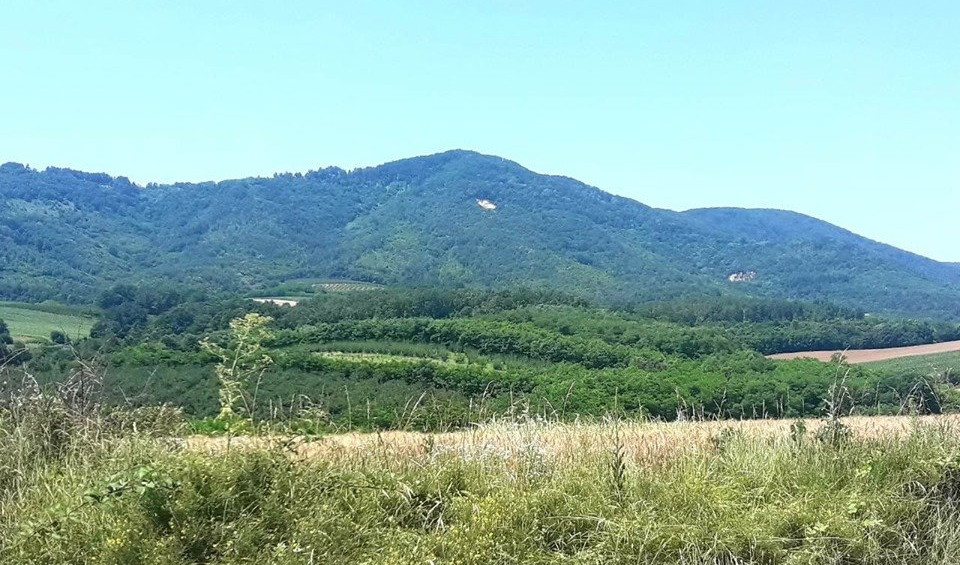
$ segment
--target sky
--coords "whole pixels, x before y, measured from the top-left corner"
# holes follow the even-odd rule
[[[960,261],[960,3],[953,1],[689,0],[587,2],[499,0],[485,1],[191,1],[137,2],[3,0],[0,9],[0,160],[124,175],[139,183],[212,180],[310,170],[332,165],[350,168],[459,148],[503,156],[538,172],[569,176],[653,206],[678,210],[712,206],[781,208],[813,215],[871,238],[944,261]]]

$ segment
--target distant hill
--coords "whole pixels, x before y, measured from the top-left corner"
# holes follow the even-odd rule
[[[348,172],[339,168],[210,183],[136,186],[124,178],[55,168],[39,171],[11,163],[0,166],[0,299],[89,301],[110,283],[171,281],[241,290],[302,278],[344,279],[391,285],[428,285],[477,287],[540,286],[562,289],[600,300],[631,301],[729,293],[809,300],[826,300],[875,312],[960,320],[960,269],[875,242],[814,218],[778,210],[707,209],[678,212],[656,209],[567,178],[536,174],[506,159],[465,151],[452,151]]]

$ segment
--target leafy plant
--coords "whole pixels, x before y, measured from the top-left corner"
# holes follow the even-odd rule
[[[228,420],[239,414],[250,414],[255,403],[255,395],[249,395],[249,386],[253,380],[258,381],[272,364],[274,360],[265,352],[264,343],[272,336],[267,327],[273,318],[254,313],[230,321],[230,341],[225,347],[205,338],[200,342],[201,348],[219,359],[215,371],[219,385],[219,396],[220,410],[218,418]]]

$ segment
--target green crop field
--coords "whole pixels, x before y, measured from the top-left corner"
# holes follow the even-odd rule
[[[313,285],[318,289],[327,292],[349,292],[375,290],[386,288],[382,285],[372,283],[349,281],[332,281]]]
[[[949,370],[955,373],[960,372],[960,352],[950,352],[927,355],[908,357],[863,364],[872,368],[893,372],[904,373],[940,373]]]
[[[57,330],[62,331],[72,339],[76,339],[88,336],[95,319],[79,310],[53,305],[36,305],[16,303],[0,303],[0,318],[6,322],[14,339],[35,343],[48,340],[51,332]]]
[[[383,364],[388,363],[403,362],[447,364],[455,364],[454,359],[440,359],[428,357],[398,355],[392,354],[353,352],[330,351],[315,352],[318,357],[363,363]],[[466,355],[462,358],[466,363]]]

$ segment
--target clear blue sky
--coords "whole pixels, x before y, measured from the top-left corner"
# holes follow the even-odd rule
[[[62,166],[128,176],[137,182],[218,179],[338,165],[347,168],[462,147],[507,157],[537,171],[566,175],[652,205],[675,209],[722,205],[784,208],[811,214],[880,240],[942,260],[960,261],[960,2],[765,0],[613,2],[513,1],[298,2],[194,1],[132,2],[12,0],[0,6],[0,161]]]

